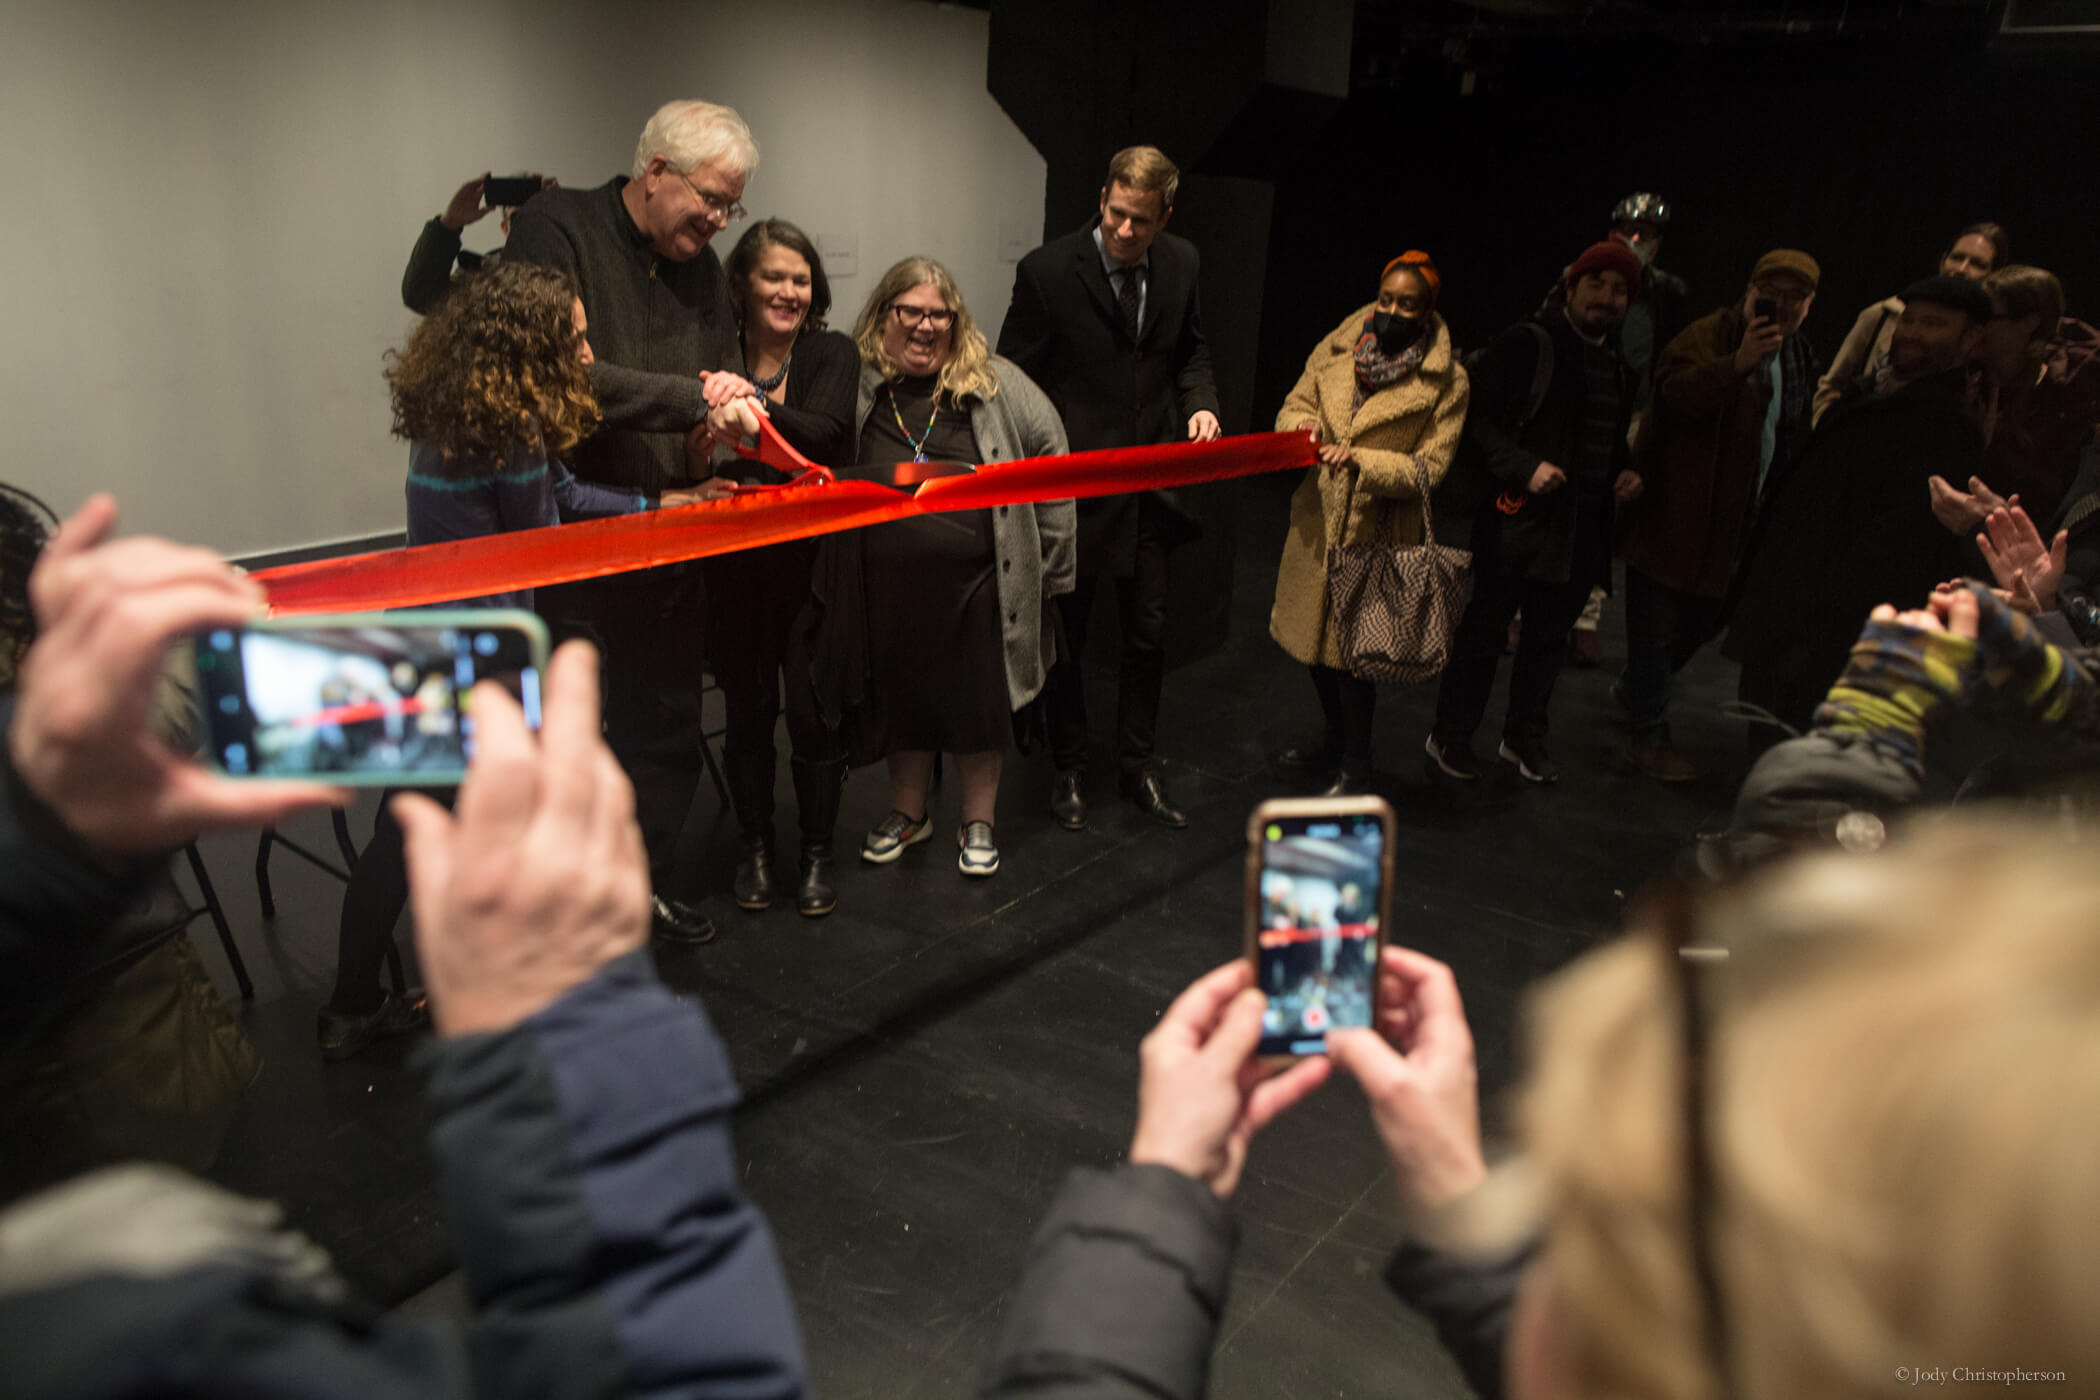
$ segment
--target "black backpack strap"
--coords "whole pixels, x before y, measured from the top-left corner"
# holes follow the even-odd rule
[[[1520,435],[1542,408],[1556,370],[1554,346],[1549,332],[1534,320],[1521,322],[1537,340],[1537,349],[1533,371],[1525,405],[1513,428],[1513,435]]]

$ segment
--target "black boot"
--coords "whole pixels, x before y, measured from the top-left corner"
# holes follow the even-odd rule
[[[802,832],[798,870],[797,911],[809,918],[830,914],[836,905],[836,867],[832,858],[833,842],[846,773],[844,760],[807,760],[795,757],[790,763]]]
[[[733,894],[738,907],[750,911],[761,911],[769,907],[777,892],[773,847],[770,838],[757,841],[746,840],[743,847],[743,856],[736,869],[733,884]]]
[[[740,827],[743,853],[732,882],[735,902],[746,911],[766,910],[778,892],[773,856],[774,756],[770,747],[762,750],[725,752],[724,766],[732,803]]]
[[[1344,757],[1328,785],[1320,792],[1319,796],[1331,798],[1362,795],[1372,792],[1372,769],[1368,759]]]

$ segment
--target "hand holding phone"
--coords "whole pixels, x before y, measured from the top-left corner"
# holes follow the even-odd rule
[[[514,177],[486,177],[483,184],[483,199],[487,207],[518,207],[545,187],[544,177],[529,175]]]
[[[1325,1058],[1308,1059],[1281,1074],[1268,1077],[1254,1052],[1262,1031],[1264,1004],[1245,959],[1236,959],[1201,978],[1181,994],[1142,1043],[1138,1122],[1129,1155],[1131,1163],[1168,1166],[1207,1184],[1222,1200],[1235,1190],[1252,1137],[1277,1116],[1325,1082],[1330,1070]]]
[[[143,536],[110,542],[117,515],[115,500],[98,493],[62,525],[45,547],[28,581],[40,635],[23,660],[8,743],[18,778],[74,834],[102,851],[124,854],[167,851],[210,831],[268,826],[314,806],[341,805],[349,795],[334,787],[315,783],[232,784],[167,746],[153,731],[149,714],[170,641],[195,628],[236,624],[263,606],[262,588],[208,551]]]
[[[1330,1036],[1329,1054],[1364,1090],[1376,1129],[1389,1155],[1403,1206],[1413,1212],[1433,1212],[1464,1196],[1486,1175],[1479,1123],[1477,1074],[1473,1041],[1453,972],[1447,965],[1408,949],[1388,947],[1381,952],[1378,975],[1378,1011],[1374,1028],[1339,1030]]]
[[[1390,919],[1393,812],[1380,798],[1358,797],[1331,799],[1282,799],[1261,804],[1249,820],[1246,898],[1246,955],[1266,1003],[1259,1053],[1271,1062],[1325,1054],[1327,1033],[1341,1027],[1371,1027],[1374,1019],[1377,963]]]

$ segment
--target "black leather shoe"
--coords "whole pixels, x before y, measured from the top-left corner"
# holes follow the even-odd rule
[[[749,911],[761,911],[769,907],[777,892],[773,853],[770,843],[758,842],[745,845],[743,858],[738,865],[733,881],[733,896],[739,907]]]
[[[1125,774],[1121,780],[1123,795],[1130,799],[1139,809],[1163,825],[1173,829],[1184,829],[1187,825],[1187,819],[1168,794],[1161,776],[1157,771],[1148,769],[1134,774]]]
[[[1063,828],[1075,831],[1085,829],[1088,821],[1087,806],[1084,794],[1084,776],[1081,772],[1060,770],[1056,775],[1050,807],[1053,816]]]
[[[652,929],[655,937],[670,943],[689,945],[702,945],[715,940],[717,930],[711,919],[694,904],[654,895]]]
[[[836,905],[835,877],[836,870],[828,844],[820,850],[806,847],[802,850],[799,863],[799,877],[796,905],[798,912],[805,917],[821,917],[832,912]]]

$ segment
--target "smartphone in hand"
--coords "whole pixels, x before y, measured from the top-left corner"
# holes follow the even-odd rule
[[[1246,876],[1246,953],[1267,1003],[1258,1054],[1265,1060],[1282,1061],[1324,1053],[1329,1029],[1373,1025],[1379,957],[1390,922],[1394,812],[1381,798],[1369,797],[1280,799],[1262,803],[1249,819]]]
[[[1779,320],[1779,310],[1777,302],[1773,298],[1759,297],[1753,303],[1753,314],[1755,318],[1776,325]]]
[[[539,617],[524,611],[476,608],[307,617],[264,621],[199,633],[193,642],[209,763],[229,776],[240,778],[316,778],[347,785],[445,786],[460,783],[473,752],[473,721],[468,694],[480,680],[496,680],[519,698],[529,724],[538,727],[540,680],[548,656],[548,634]]]
[[[484,205],[491,208],[520,206],[544,188],[543,178],[537,176],[491,177],[484,181],[483,194]]]

